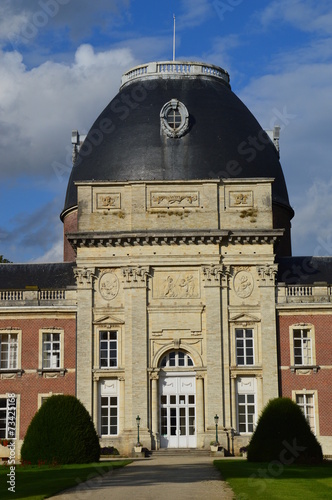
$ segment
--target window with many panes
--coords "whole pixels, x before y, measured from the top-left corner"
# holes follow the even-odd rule
[[[2,333],[0,336],[0,369],[18,369],[18,334],[8,333]]]
[[[253,329],[240,329],[235,329],[236,351],[236,362],[238,366],[250,365],[254,365],[254,333]]]
[[[255,394],[238,394],[238,429],[240,433],[251,433],[254,431],[255,417]]]
[[[16,398],[0,398],[0,439],[10,439],[15,438],[16,434]]]
[[[297,328],[293,330],[293,336],[294,358],[294,365],[313,365],[312,352],[312,345],[311,330],[308,328]]]
[[[189,355],[181,351],[173,351],[164,356],[161,362],[161,367],[190,367],[194,366],[193,361]]]
[[[61,350],[60,333],[42,333],[42,369],[56,369],[60,368]]]
[[[300,394],[296,394],[296,402],[301,409],[304,414],[307,421],[310,426],[311,430],[312,430],[314,434],[316,432],[315,423],[315,415],[314,398],[314,394],[312,393],[304,393]]]
[[[118,398],[115,396],[101,395],[101,403],[100,407],[101,415],[100,421],[101,425],[101,435],[103,436],[114,435],[118,434]]]
[[[100,368],[112,368],[117,367],[118,363],[118,332],[113,330],[108,331],[99,331],[100,349]]]

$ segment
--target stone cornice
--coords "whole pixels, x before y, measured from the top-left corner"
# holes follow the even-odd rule
[[[74,249],[86,247],[117,247],[153,245],[178,245],[223,244],[272,244],[278,241],[282,237],[283,233],[282,229],[273,229],[269,230],[240,230],[230,231],[226,230],[196,231],[159,231],[115,232],[111,233],[107,232],[90,232],[70,233],[66,235],[70,243]]]

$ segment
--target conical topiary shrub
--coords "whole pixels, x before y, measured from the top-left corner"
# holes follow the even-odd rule
[[[21,450],[21,459],[36,464],[41,461],[48,463],[70,464],[71,463],[89,463],[98,461],[100,454],[100,448],[98,436],[90,416],[88,412],[81,402],[73,396],[67,395],[56,395],[50,397],[41,407],[33,418],[28,428]]]
[[[248,460],[253,462],[264,461],[279,461],[284,464],[299,463],[320,463],[323,459],[321,447],[311,429],[302,411],[298,405],[289,398],[277,398],[269,401],[264,409],[260,417],[255,431],[249,444],[247,455]]]

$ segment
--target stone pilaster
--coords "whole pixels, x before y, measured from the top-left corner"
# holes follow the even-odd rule
[[[260,290],[261,316],[262,360],[263,376],[262,399],[262,407],[266,405],[269,399],[274,398],[278,396],[278,386],[277,345],[276,318],[275,309],[275,278],[277,271],[277,266],[269,264],[264,266],[259,266],[257,270],[259,278],[258,283]]]
[[[125,317],[125,365],[126,369],[125,384],[125,399],[126,409],[124,417],[124,429],[128,435],[128,439],[135,439],[136,431],[136,418],[138,414],[141,418],[140,425],[140,429],[141,441],[143,441],[149,425],[148,400],[147,392],[148,380],[147,368],[148,364],[147,359],[147,346],[148,342],[147,321],[147,280],[149,275],[147,267],[134,266],[122,267],[123,284],[125,301],[124,305]],[[143,443],[145,446],[150,447],[150,443]]]
[[[159,376],[155,373],[150,375],[151,381],[151,424],[152,438],[154,442],[154,449],[159,449],[159,419],[158,417],[159,413],[158,394],[158,390]]]
[[[230,367],[231,363],[230,356],[230,341],[229,318],[228,310],[229,302],[229,288],[230,266],[223,266],[223,273],[221,276],[221,300],[222,322],[222,369],[223,387],[224,391],[223,394],[223,413],[221,421],[220,419],[220,424],[228,428],[232,426],[234,415],[232,408],[232,392],[230,376]]]
[[[93,322],[92,313],[93,310],[92,303],[94,268],[82,268],[78,267],[74,270],[77,283],[77,301],[78,305],[77,312],[77,361],[76,378],[77,382],[76,387],[77,395],[78,399],[82,402],[93,418],[93,382],[92,378],[93,358],[94,351],[93,346],[93,335],[92,326]]]
[[[197,442],[197,447],[199,448],[204,446],[204,434],[205,430],[204,413],[204,379],[202,375],[197,375],[196,380],[196,420]]]
[[[206,316],[206,358],[207,374],[205,391],[206,401],[205,410],[206,408],[205,421],[207,430],[214,426],[214,417],[217,413],[219,416],[223,415],[223,390],[222,367],[222,330],[221,307],[221,297],[220,276],[223,271],[223,266],[213,266],[203,266],[202,271],[203,285],[205,292]]]

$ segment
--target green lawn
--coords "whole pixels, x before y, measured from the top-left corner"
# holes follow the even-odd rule
[[[213,463],[220,471],[223,477],[230,485],[236,495],[236,500],[266,500],[267,498],[273,500],[292,500],[296,499],[307,500],[323,500],[332,498],[332,462],[325,462],[319,466],[302,466],[294,465],[284,466],[280,463],[255,463],[244,460],[218,460]]]
[[[16,466],[15,477],[16,486],[15,493],[8,491],[9,484],[7,484],[9,467],[0,466],[0,496],[1,500],[5,500],[10,499],[15,500],[19,499],[40,500],[56,494],[68,488],[75,486],[80,483],[86,481],[86,489],[89,489],[89,480],[95,477],[100,477],[116,468],[122,467],[130,463],[130,459],[120,461],[95,463],[90,464],[66,465],[53,467],[43,466]]]

